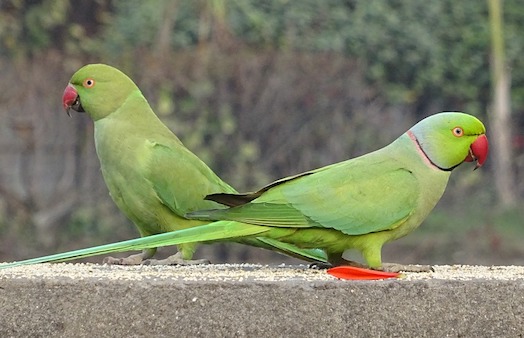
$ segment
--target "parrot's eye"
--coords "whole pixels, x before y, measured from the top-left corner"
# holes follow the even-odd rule
[[[463,132],[464,133],[462,128],[460,127],[456,127],[452,129],[452,131],[454,135],[454,136],[459,137],[463,136]]]
[[[85,81],[84,79],[83,86],[86,88],[90,88],[94,86],[95,84],[95,83],[94,79],[88,78]]]

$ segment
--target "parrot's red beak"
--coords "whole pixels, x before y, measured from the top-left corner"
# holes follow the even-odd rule
[[[70,115],[70,109],[72,109],[79,112],[83,112],[84,111],[80,103],[79,96],[75,88],[70,84],[65,88],[62,99],[62,103],[64,108],[67,112],[68,115]]]
[[[73,86],[69,84],[65,89],[63,95],[62,100],[63,106],[65,110],[69,110],[77,99],[78,94],[76,90]]]
[[[466,157],[465,161],[469,162],[476,161],[477,163],[474,169],[476,169],[482,166],[487,158],[489,147],[487,138],[485,134],[482,134],[471,144],[468,156]]]

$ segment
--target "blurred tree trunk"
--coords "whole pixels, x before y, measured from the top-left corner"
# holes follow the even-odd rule
[[[501,0],[488,0],[489,6],[489,16],[491,36],[491,71],[493,94],[493,101],[490,115],[490,122],[492,130],[493,144],[493,150],[492,155],[494,166],[494,177],[497,195],[499,204],[503,207],[509,207],[514,206],[517,198],[515,188],[515,174],[511,167],[512,151],[511,139],[510,106],[510,89],[509,78],[506,70],[505,59],[502,8]]]
[[[159,23],[155,46],[155,53],[158,58],[163,61],[166,59],[171,51],[171,39],[173,30],[175,25],[176,17],[176,13],[178,5],[178,1],[170,1],[162,3],[163,9],[162,14],[162,19]]]

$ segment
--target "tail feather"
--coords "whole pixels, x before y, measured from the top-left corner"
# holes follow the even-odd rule
[[[4,269],[18,266],[52,262],[60,262],[93,256],[125,251],[138,250],[196,242],[202,242],[240,237],[257,235],[269,230],[265,227],[226,221],[220,221],[192,228],[170,232],[129,240],[61,253],[29,259],[21,261],[9,263],[0,263],[0,269]]]
[[[327,255],[323,250],[317,249],[302,249],[292,244],[282,242],[275,239],[264,237],[258,237],[256,238],[251,238],[240,241],[242,243],[277,251],[286,255],[311,262],[322,262],[327,263]],[[211,209],[207,210],[200,210],[188,213],[186,217],[193,219],[205,220],[207,221],[214,220],[217,222],[232,222],[234,221],[219,220],[226,218],[229,209]],[[249,224],[241,222],[237,224],[243,224],[242,226],[247,227],[254,226]]]
[[[265,237],[256,237],[257,240],[264,243],[269,246],[271,250],[276,250],[289,256],[304,260],[311,262],[319,262],[328,263],[327,256],[323,250],[319,249],[302,249],[295,246],[295,245],[283,242],[273,239]]]
[[[206,210],[201,210],[190,212],[184,215],[184,217],[191,219],[208,221],[213,220],[220,220],[221,217],[224,216],[225,211],[230,210],[228,209],[204,209]]]

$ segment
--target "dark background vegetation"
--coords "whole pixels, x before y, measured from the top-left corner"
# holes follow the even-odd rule
[[[74,114],[70,119],[61,108],[61,95],[71,75],[85,63],[102,62],[118,67],[134,79],[162,120],[199,156],[223,178],[241,191],[253,190],[273,180],[369,152],[387,144],[421,118],[440,111],[463,111],[477,116],[487,124],[490,141],[499,138],[491,132],[493,92],[490,77],[490,31],[488,1],[350,0],[180,0],[176,1],[97,0],[1,0],[0,13],[0,261],[13,260],[135,237],[139,233],[120,213],[109,198],[94,149],[92,123],[86,115]],[[494,165],[497,157],[492,152],[485,167],[473,173],[471,164],[456,169],[443,199],[420,229],[385,248],[384,261],[436,263],[520,264],[524,258],[524,214],[521,207],[524,188],[522,181],[524,137],[521,124],[524,113],[524,3],[519,0],[504,0],[503,5],[506,67],[510,80],[510,121],[503,133],[511,138],[506,150],[512,159],[504,164],[512,190],[509,199],[502,199],[494,184],[501,175]],[[209,256],[215,261],[285,262],[285,257],[236,245],[204,246],[197,256]]]

